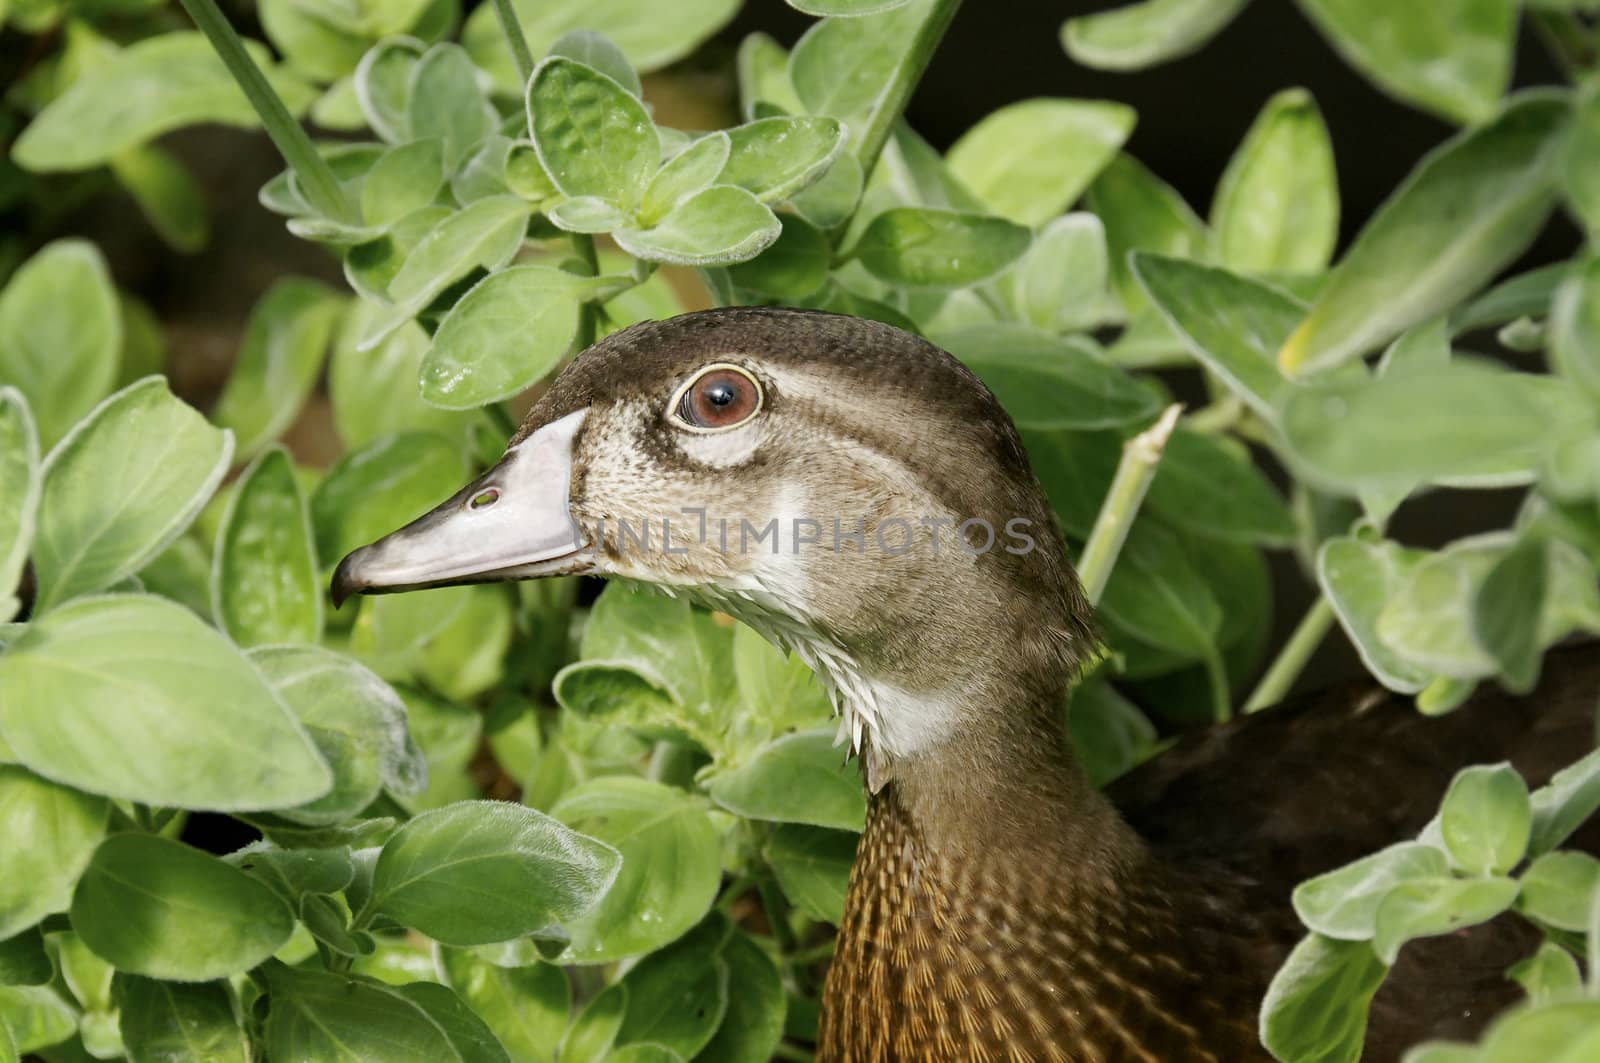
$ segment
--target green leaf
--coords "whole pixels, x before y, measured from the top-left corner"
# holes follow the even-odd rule
[[[1304,315],[1304,306],[1279,291],[1216,268],[1147,253],[1134,254],[1132,270],[1149,297],[1197,361],[1220,378],[1237,395],[1269,423],[1276,423],[1277,407],[1290,387],[1276,366],[1276,352]]]
[[[397,986],[395,991],[426,1014],[446,1035],[452,1047],[465,1063],[510,1063],[510,1057],[491,1027],[452,989],[436,983],[419,981]]]
[[[1536,860],[1521,876],[1521,891],[1518,898],[1518,910],[1543,924],[1578,933],[1586,931],[1600,891],[1600,861],[1586,853],[1573,851],[1550,852]]]
[[[33,119],[17,140],[11,156],[23,168],[41,172],[88,169],[107,162],[123,152],[179,127],[209,122],[248,128],[258,125],[257,115],[203,35],[197,32],[167,32],[137,42],[86,73]],[[292,114],[304,110],[316,93],[311,86],[273,66],[263,45],[246,41],[247,51]]]
[[[423,52],[423,44],[412,38],[400,37],[380,41],[369,49],[358,64],[353,80],[354,92],[367,125],[385,141],[391,144],[399,144],[411,141],[407,107],[411,76]]]
[[[612,234],[618,245],[633,256],[648,261],[697,266],[723,265],[752,259],[777,240],[782,228],[776,216],[750,192],[732,185],[714,185],[682,201],[649,229],[625,228]]]
[[[1373,936],[1379,904],[1394,886],[1413,879],[1438,877],[1449,874],[1449,867],[1444,854],[1435,846],[1414,842],[1401,842],[1302,883],[1294,889],[1293,902],[1296,914],[1309,929],[1328,937],[1353,941],[1368,940]]]
[[[1591,260],[1573,273],[1557,291],[1551,311],[1549,326],[1551,360],[1555,371],[1568,381],[1587,391],[1592,400],[1600,401],[1600,260]]]
[[[1507,970],[1507,977],[1521,985],[1531,1003],[1538,1004],[1555,998],[1576,996],[1581,989],[1582,979],[1577,963],[1569,951],[1549,941],[1544,941],[1534,955],[1516,963]]]
[[[1109,262],[1104,226],[1096,216],[1086,213],[1071,213],[1048,222],[1035,237],[1028,251],[998,281],[1002,293],[1018,320],[1044,331],[1055,333],[1083,330],[1101,322],[1108,309]]]
[[[774,243],[754,259],[730,266],[729,278],[740,287],[787,300],[804,299],[817,293],[827,281],[832,249],[825,234],[799,215],[782,215],[782,231]]]
[[[1300,0],[1300,6],[1344,57],[1380,87],[1404,101],[1463,124],[1481,123],[1492,117],[1510,81],[1518,15],[1517,0],[1436,0],[1427,4],[1390,4],[1380,0]]]
[[[87,241],[72,239],[49,243],[19,268],[0,293],[0,378],[19,389],[29,402],[44,448],[52,446],[110,390],[117,376],[122,330],[116,294],[100,251]]]
[[[212,581],[213,613],[218,626],[242,646],[292,642],[316,643],[322,634],[323,598],[307,506],[286,451],[276,446],[262,454],[243,475],[229,499],[215,549]]]
[[[1135,522],[1108,583],[1100,607],[1107,617],[1151,644],[1196,658],[1214,652],[1222,618],[1221,608],[1201,573],[1187,560],[1173,534],[1149,522]]]
[[[757,31],[746,35],[739,45],[736,57],[736,68],[742,117],[746,120],[754,119],[757,108],[775,108],[784,113],[802,113],[805,109],[794,90],[788,74],[788,51],[766,33]]]
[[[1463,482],[1481,486],[1525,483],[1534,476],[1552,445],[1552,424],[1580,424],[1587,413],[1571,389],[1545,375],[1508,372],[1490,363],[1459,361],[1392,372],[1375,381],[1360,373],[1284,393],[1279,418],[1290,453],[1303,474],[1322,486],[1347,491],[1409,489],[1418,483]]]
[[[1072,689],[1068,720],[1073,746],[1094,785],[1101,788],[1147,758],[1155,749],[1157,734],[1155,727],[1139,709],[1105,682],[1085,682]]]
[[[1537,857],[1555,848],[1583,823],[1600,805],[1600,751],[1595,751],[1554,774],[1546,785],[1531,794],[1532,826],[1528,852],[1530,856]]]
[[[629,215],[608,200],[592,196],[583,196],[562,201],[549,208],[545,215],[551,224],[565,231],[590,234],[607,233],[627,226],[630,221]]]
[[[610,985],[587,1004],[573,1022],[562,1043],[557,1063],[600,1063],[608,1059],[625,1016],[628,1003],[628,991],[626,985],[619,981]]]
[[[39,589],[36,611],[41,612],[69,598],[104,588],[139,570],[180,534],[210,497],[227,469],[232,448],[231,434],[212,428],[197,412],[171,395],[163,378],[151,376],[120,391],[96,408],[53,450],[46,461],[33,558]]]
[[[441,437],[425,433],[408,432],[384,436],[345,457],[331,469],[312,497],[311,509],[318,556],[330,562],[408,523],[456,491],[467,476],[467,465],[458,446]]]
[[[14,594],[29,554],[34,533],[42,486],[38,438],[26,398],[13,387],[0,387],[0,623],[9,620],[16,612],[20,603]]]
[[[561,968],[543,963],[514,967],[499,967],[462,949],[439,949],[436,960],[446,982],[492,1031],[514,1062],[549,1060],[568,1023],[571,990],[567,976]]]
[[[586,29],[575,29],[562,34],[549,48],[548,55],[567,57],[604,74],[636,96],[642,96],[642,87],[639,77],[623,51],[604,34]]]
[[[1488,921],[1508,909],[1517,897],[1518,883],[1510,878],[1490,877],[1465,879],[1442,876],[1412,880],[1397,886],[1386,895],[1378,908],[1371,948],[1383,962],[1392,964],[1405,943],[1418,938],[1444,934]]]
[[[308,738],[251,665],[222,636],[180,605],[152,597],[121,595],[76,600],[31,624],[0,658],[0,678],[9,694],[0,704],[0,728],[21,761],[42,774],[88,791],[157,806],[225,810],[267,809],[294,805],[320,797],[331,785],[331,775]]]
[[[25,1054],[63,1042],[75,1032],[78,1021],[77,1011],[50,986],[0,986],[0,1015],[5,1018],[0,1027],[5,1029],[17,1054]]]
[[[650,72],[683,57],[729,21],[739,9],[739,0],[682,0],[663,7],[641,7],[633,0],[513,0],[513,7],[534,55],[543,55],[558,38],[573,29],[588,29],[606,36],[640,72]],[[522,87],[492,5],[481,6],[467,19],[462,41],[477,64],[493,76],[497,84],[514,92]]]
[[[1472,602],[1487,575],[1503,551],[1496,545],[1468,541],[1420,560],[1379,615],[1377,629],[1380,638],[1401,655],[1436,674],[1460,680],[1470,680],[1494,674],[1495,662],[1475,639],[1471,626]]]
[[[55,972],[53,961],[46,951],[44,938],[37,927],[14,933],[0,941],[0,987],[15,985],[42,985],[50,982]],[[8,846],[15,846],[9,825],[10,813],[0,811],[0,830],[5,831]],[[30,895],[38,888],[42,880],[30,876],[26,881]],[[81,859],[85,864],[95,842],[90,842],[82,851]],[[4,779],[5,769],[0,767],[0,789],[9,785]],[[8,926],[13,922],[9,911],[3,918]],[[70,890],[64,891],[63,908],[69,900]]]
[[[1070,19],[1062,26],[1061,41],[1069,56],[1087,66],[1107,70],[1135,70],[1172,60],[1196,51],[1230,22],[1249,0],[1144,0],[1107,11]]]
[[[401,219],[373,238],[343,248],[343,271],[347,282],[364,299],[356,301],[357,306],[370,302],[365,320],[369,329],[385,336],[397,326],[390,318],[388,289],[413,251],[438,226],[452,215],[451,208],[437,205],[420,209]],[[360,311],[349,309],[346,320],[362,316]],[[365,330],[357,336],[365,336]]]
[[[265,1025],[265,1050],[270,1059],[350,1061],[380,1059],[388,1063],[463,1063],[463,1057],[454,1049],[444,1031],[424,1011],[396,990],[369,982],[310,968],[290,968],[274,961],[265,968],[270,1006]]]
[[[378,677],[353,660],[318,646],[266,646],[250,651],[249,658],[300,723],[333,773],[333,789],[313,802],[281,810],[279,814],[295,822],[315,826],[335,824],[358,814],[385,788],[404,795],[420,791],[426,775],[418,752],[407,740],[405,706],[396,693]]]
[[[648,114],[637,97],[611,78],[590,67],[559,55],[541,61],[528,85],[527,98],[531,134],[540,161],[561,192],[569,196],[597,196],[630,208],[637,203],[660,162],[660,143]]]
[[[491,196],[474,202],[441,221],[418,242],[388,284],[387,294],[393,305],[363,335],[358,349],[369,351],[424,308],[448,286],[477,267],[493,272],[510,261],[521,247],[529,217],[529,206],[517,196]]]
[[[675,939],[698,922],[710,907],[721,879],[719,835],[702,801],[670,787],[639,778],[597,778],[566,793],[551,810],[556,819],[619,850],[623,867],[609,892],[594,911],[565,923],[573,939],[561,962],[583,964],[601,963],[654,950]]]
[[[1117,103],[1049,98],[1038,98],[1011,104],[989,114],[951,146],[948,156],[949,169],[995,214],[1022,225],[1037,226],[1051,219],[1075,202],[1101,170],[1111,162],[1134,128],[1137,115],[1132,108]]]
[[[748,761],[713,774],[703,783],[707,792],[720,806],[748,819],[795,823],[859,832],[865,827],[866,803],[859,770],[847,763],[844,751],[834,745],[834,727],[825,727],[781,736],[755,750]]]
[[[930,14],[930,0],[916,0],[900,7],[863,18],[827,18],[812,26],[795,45],[789,60],[789,76],[800,101],[810,113],[848,120],[856,117],[878,99],[896,68],[903,61],[910,39]],[[852,123],[852,131],[859,134],[860,123]]]
[[[1292,89],[1276,94],[1262,110],[1223,174],[1212,205],[1211,224],[1215,232],[1220,263],[1230,269],[1251,273],[1315,273],[1327,267],[1338,237],[1339,207],[1337,180],[1329,134],[1314,99],[1303,89]]]
[[[219,982],[191,984],[162,981],[131,975],[120,975],[116,983],[121,1016],[121,1034],[131,1063],[247,1063],[249,1045],[243,1031],[235,1019],[227,988]]]
[[[842,151],[846,137],[845,128],[838,120],[824,117],[772,117],[744,124],[728,130],[729,156],[716,181],[744,188],[765,204],[787,199],[817,182]]]
[[[748,712],[765,720],[773,733],[815,725],[828,719],[832,710],[827,697],[812,671],[799,657],[779,649],[749,627],[740,624],[733,636],[733,666],[740,698]]]
[[[422,401],[418,385],[422,361],[431,344],[428,334],[414,322],[406,322],[370,351],[358,350],[358,339],[383,310],[380,306],[363,299],[352,301],[333,349],[328,368],[328,391],[339,436],[348,450],[357,450],[390,432],[417,431],[460,439],[477,415],[439,409]]]
[[[556,922],[566,923],[591,912],[615,880],[618,867],[617,850],[569,830],[532,808],[501,802],[462,802],[420,815],[401,828],[384,846],[374,873],[371,909],[449,945],[467,946],[509,940]]]
[[[731,142],[727,133],[719,131],[702,136],[680,152],[656,172],[643,192],[639,213],[641,223],[652,226],[686,198],[711,186],[726,165],[731,149]]]
[[[0,845],[8,854],[6,875],[0,879],[0,942],[13,937],[51,913],[67,909],[73,888],[105,831],[109,806],[104,799],[90,796],[46,780],[17,765],[0,765]]]
[[[902,206],[882,212],[873,219],[852,252],[872,274],[891,283],[913,287],[950,288],[974,284],[997,274],[1026,251],[1032,238],[1028,230],[1003,219],[976,214]]]
[[[1564,96],[1531,91],[1517,96],[1492,123],[1459,135],[1429,154],[1371,218],[1318,293],[1308,316],[1279,353],[1279,362],[1289,372],[1310,373],[1354,358],[1460,302],[1520,255],[1534,239],[1554,203],[1569,114]]]
[[[1160,409],[1156,397],[1128,374],[1107,362],[1089,343],[1079,339],[1053,336],[1019,324],[999,323],[972,327],[939,337],[944,347],[970,367],[1001,401],[1020,429],[1089,429],[1126,426],[1150,420]]]
[[[1387,967],[1377,959],[1369,943],[1337,941],[1312,932],[1298,944],[1275,975],[1262,1004],[1260,1016],[1260,1039],[1279,1060],[1315,1060],[1321,1063],[1354,1063],[1361,1055],[1371,999],[1386,975]]]
[[[361,185],[360,204],[362,218],[367,225],[387,226],[416,211],[432,204],[447,178],[445,144],[437,137],[430,137],[390,148],[374,164]]]
[[[833,16],[848,17],[857,17],[875,14],[893,9],[910,2],[910,0],[788,0],[790,6],[804,13],[819,17]]]
[[[331,17],[301,0],[260,0],[259,15],[265,35],[293,67],[320,82],[336,80],[354,68],[361,58],[366,44],[364,37],[341,25],[338,17]]]
[[[1112,159],[1087,190],[1087,206],[1104,224],[1109,252],[1114,287],[1130,315],[1144,306],[1144,297],[1129,264],[1131,251],[1145,251],[1178,258],[1197,258],[1205,252],[1210,238],[1203,224],[1178,193],[1125,152]]]
[[[1339,621],[1370,673],[1388,688],[1402,693],[1417,693],[1426,686],[1431,676],[1428,671],[1391,648],[1379,635],[1377,622],[1387,604],[1399,594],[1418,562],[1425,556],[1421,551],[1408,550],[1390,542],[1369,543],[1351,536],[1327,539],[1317,556],[1317,579]]]
[[[355,872],[355,860],[348,845],[324,848],[286,849],[267,841],[259,841],[226,856],[224,860],[260,880],[293,908],[297,908],[305,896],[337,893],[351,885]]]
[[[1295,525],[1285,504],[1273,486],[1247,456],[1225,446],[1217,437],[1179,427],[1168,441],[1145,501],[1150,511],[1167,519],[1171,525],[1229,541],[1284,546],[1295,540]]]
[[[1545,607],[1547,574],[1550,567],[1548,545],[1538,537],[1526,536],[1496,561],[1485,577],[1472,600],[1471,629],[1476,642],[1494,659],[1507,688],[1518,693],[1530,692],[1536,684],[1540,665],[1540,619]]]
[[[1531,809],[1527,787],[1521,776],[1508,763],[1495,766],[1477,766],[1464,769],[1455,776],[1443,800],[1440,812],[1440,825],[1443,839],[1455,863],[1471,872],[1479,874],[1503,874],[1520,861],[1526,852],[1531,828]]]
[[[728,968],[728,1004],[722,1023],[715,1036],[694,1058],[705,1063],[764,1063],[771,1058],[784,1033],[787,1001],[783,982],[777,965],[752,936],[736,929],[723,946],[720,959]]]
[[[191,254],[206,246],[210,228],[206,199],[200,185],[186,167],[168,152],[154,145],[146,144],[123,151],[110,160],[111,169],[120,184],[134,199],[158,235],[174,250]]]
[[[422,55],[410,72],[407,87],[407,125],[411,137],[417,140],[437,138],[442,145],[442,161],[446,172],[453,172],[469,151],[498,128],[500,118],[478,86],[478,73],[466,51],[457,44],[446,42],[435,45]]]
[[[839,156],[816,183],[796,194],[791,202],[794,209],[813,225],[821,229],[832,229],[847,223],[855,213],[863,192],[864,177],[860,164],[853,155],[846,153]]]
[[[627,987],[627,1010],[616,1040],[617,1045],[640,1043],[659,1045],[686,1059],[693,1059],[713,1038],[726,1013],[729,995],[729,967],[721,957],[722,945],[731,930],[726,918],[717,913],[676,942],[643,958],[621,979]]]
[[[441,323],[420,366],[420,391],[425,402],[441,407],[458,410],[484,405],[514,396],[550,372],[566,354],[577,333],[584,278],[545,266],[513,266],[490,275],[466,292]]]
[[[1581,1063],[1600,1049],[1600,1006],[1593,1000],[1568,1000],[1510,1013],[1495,1023],[1486,1035],[1482,1049],[1483,1063],[1520,1063],[1525,1060],[1540,1060],[1546,1063]]]
[[[785,894],[796,907],[815,919],[838,926],[841,919],[847,885],[857,846],[857,836],[851,833],[791,824],[778,826],[769,836],[763,852]]]
[[[285,903],[263,884],[216,858],[174,841],[151,835],[124,834],[111,837],[99,846],[73,894],[71,914],[73,926],[92,950],[124,972],[177,981],[204,981],[241,972],[261,963],[289,939],[294,922]]]

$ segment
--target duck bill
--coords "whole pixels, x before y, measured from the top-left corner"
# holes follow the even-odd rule
[[[429,512],[396,531],[345,556],[335,571],[331,590],[336,607],[355,593],[386,593],[459,584],[523,579],[581,571],[588,541],[569,510],[574,441],[587,413],[582,409],[546,425],[509,450],[493,469]]]

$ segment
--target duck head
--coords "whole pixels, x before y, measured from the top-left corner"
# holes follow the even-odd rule
[[[535,404],[498,465],[423,517],[343,559],[334,578],[334,597],[471,582],[592,573],[681,593],[740,618],[814,667],[843,717],[841,731],[864,756],[874,792],[906,764],[1011,725],[995,719],[994,705],[1060,706],[1067,682],[1094,646],[1087,604],[1066,561],[1059,533],[1011,420],[987,388],[953,357],[922,339],[881,323],[810,311],[734,307],[642,324],[614,334],[580,354]]]

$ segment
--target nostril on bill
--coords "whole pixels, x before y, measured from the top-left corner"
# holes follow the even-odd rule
[[[488,488],[478,493],[471,498],[468,504],[470,509],[476,510],[485,508],[494,504],[500,498],[500,492],[494,488]]]

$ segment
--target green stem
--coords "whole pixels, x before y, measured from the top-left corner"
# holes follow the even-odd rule
[[[493,0],[493,5],[505,38],[525,89],[532,76],[535,64],[529,47],[512,4],[510,0]]]
[[[292,170],[311,205],[322,214],[334,220],[353,223],[359,220],[333,171],[318,152],[309,136],[290,112],[246,51],[242,40],[219,10],[214,0],[180,0],[196,25],[207,38],[245,95],[280,154]]]
[[[1078,563],[1078,574],[1090,603],[1097,604],[1158,466],[1166,444],[1175,426],[1182,407],[1176,404],[1168,407],[1152,427],[1127,441],[1115,476]]]
[[[1280,652],[1245,703],[1243,711],[1249,714],[1279,703],[1290,689],[1332,626],[1334,614],[1327,596],[1320,596],[1303,617]]]
[[[760,898],[775,940],[782,954],[787,956],[795,950],[796,944],[793,932],[788,920],[787,905],[778,888],[775,880],[770,873],[757,873],[756,884]]]
[[[1245,410],[1242,400],[1237,395],[1230,393],[1224,395],[1185,419],[1185,426],[1194,431],[1207,434],[1219,434],[1227,431],[1238,423]]]
[[[912,39],[905,56],[897,66],[874,102],[856,149],[864,177],[869,178],[896,122],[904,111],[916,86],[959,9],[960,0],[934,0],[932,8]]]
[[[1203,667],[1207,677],[1212,708],[1213,722],[1218,723],[1226,722],[1232,717],[1231,693],[1225,664],[1220,652],[1214,644],[1207,648],[1202,660]]]
[[[595,342],[598,315],[598,307],[594,299],[589,299],[582,303],[579,330],[575,347],[579,352],[586,349]],[[587,234],[571,233],[570,237],[574,250],[584,263],[590,276],[597,276],[599,271],[598,254],[593,236]]]

